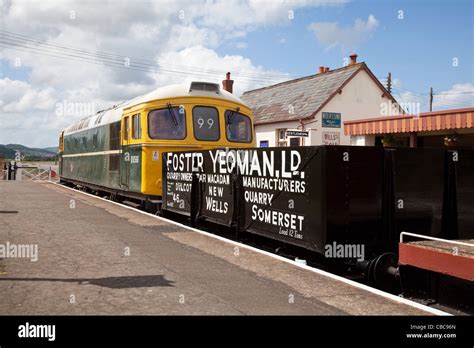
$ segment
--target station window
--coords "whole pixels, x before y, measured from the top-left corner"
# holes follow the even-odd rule
[[[194,135],[195,139],[199,140],[208,141],[215,141],[219,140],[220,136],[219,121],[219,116],[218,111],[215,107],[199,106],[195,106],[193,109],[193,123]]]
[[[141,137],[141,123],[140,114],[137,114],[132,116],[132,138],[135,139],[140,139]]]
[[[276,131],[277,145],[278,147],[282,147],[287,146],[286,131],[286,129],[277,129]]]
[[[236,111],[232,110],[228,110],[225,112],[226,130],[226,135],[228,140],[232,142],[244,142],[248,143],[252,141],[252,127],[250,118]]]
[[[148,133],[151,139],[155,139],[178,140],[186,138],[186,125],[185,108],[171,107],[151,111],[148,115]]]
[[[290,146],[300,146],[300,138],[298,137],[294,137],[290,138]]]

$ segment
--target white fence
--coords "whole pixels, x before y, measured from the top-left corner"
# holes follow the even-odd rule
[[[16,169],[16,173],[14,177],[16,181],[59,181],[58,170],[58,165],[37,164],[39,165],[27,165],[17,164]],[[0,176],[0,180],[7,180],[7,170],[1,169]]]

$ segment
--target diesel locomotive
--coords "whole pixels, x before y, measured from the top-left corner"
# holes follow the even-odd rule
[[[115,199],[123,199],[143,205],[148,210],[159,210],[162,193],[162,153],[170,151],[197,150],[228,147],[239,148],[249,148],[255,146],[252,112],[242,101],[216,84],[204,82],[192,82],[188,84],[172,85],[158,89],[87,117],[62,130],[59,140],[59,169],[61,182],[68,185],[82,186],[95,191],[107,193]]]

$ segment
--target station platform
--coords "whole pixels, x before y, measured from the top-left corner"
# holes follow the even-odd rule
[[[233,315],[237,314],[266,315],[422,315],[443,314],[443,312],[397,297],[265,252],[200,231],[102,199],[51,183],[0,181],[0,245],[37,245],[36,262],[31,258],[5,257],[0,261],[0,315],[89,315],[94,314],[117,315]]]

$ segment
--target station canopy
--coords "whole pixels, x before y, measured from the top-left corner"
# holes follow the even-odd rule
[[[464,108],[462,109],[455,109],[422,113],[415,115],[406,114],[397,116],[393,116],[349,121],[344,122],[344,131],[345,135],[362,135],[379,134],[402,133],[422,132],[465,129],[474,128],[474,108]]]

